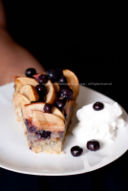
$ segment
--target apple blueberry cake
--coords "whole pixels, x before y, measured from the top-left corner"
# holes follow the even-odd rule
[[[71,71],[66,69],[62,70],[50,70],[44,74],[38,74],[34,68],[29,68],[25,71],[25,75],[21,76],[16,76],[14,81],[14,85],[15,91],[13,97],[13,101],[17,118],[17,120],[22,122],[24,129],[25,133],[27,137],[29,148],[33,151],[37,153],[43,151],[53,153],[59,153],[62,151],[62,147],[64,139],[71,117],[75,103],[77,97],[79,92],[79,82],[77,76]]]

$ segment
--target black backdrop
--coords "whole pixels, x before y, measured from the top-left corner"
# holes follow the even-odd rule
[[[46,69],[59,67],[60,68],[67,68],[71,69],[78,75],[80,82],[85,84],[85,85],[103,93],[111,97],[117,101],[127,110],[127,100],[128,94],[126,90],[127,88],[126,80],[127,69],[123,62],[123,57],[116,55],[103,55],[97,54],[86,55],[82,44],[71,38],[66,34],[68,34],[67,30],[62,37],[59,32],[59,26],[53,25],[50,23],[46,23],[46,14],[42,18],[40,15],[40,6],[36,1],[33,5],[24,3],[21,1],[13,2],[15,1],[4,0],[4,2],[7,14],[8,29],[14,39],[32,53]],[[86,190],[91,191],[95,190],[108,191],[115,191],[128,190],[127,176],[127,172],[128,168],[127,165],[128,157],[127,153],[119,159],[113,163],[103,168],[93,172],[81,175],[72,176],[64,177],[43,177],[24,175],[17,173],[11,172],[0,168],[0,191],[17,190],[32,190],[30,191],[41,190],[49,191],[60,190],[64,191],[73,190]],[[65,38],[68,36],[69,38]]]

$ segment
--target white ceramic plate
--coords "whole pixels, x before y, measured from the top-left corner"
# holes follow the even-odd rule
[[[126,152],[128,148],[128,128],[121,129],[118,134],[116,141],[112,144],[105,147],[96,152],[86,152],[82,156],[74,158],[70,153],[70,149],[75,143],[75,139],[71,135],[67,137],[65,142],[64,149],[64,153],[60,155],[52,154],[48,154],[42,153],[36,154],[29,150],[27,144],[26,138],[22,127],[16,120],[12,103],[13,83],[0,87],[0,167],[17,172],[26,174],[41,175],[57,176],[64,175],[71,175],[84,173],[95,170],[104,166],[110,163],[118,158]],[[114,102],[111,99],[97,92],[85,87],[80,86],[80,94],[77,101],[78,105],[77,109],[86,104],[96,101],[101,101]],[[72,128],[76,122],[76,118],[74,114],[72,121]],[[127,118],[126,112],[124,110],[124,117]]]

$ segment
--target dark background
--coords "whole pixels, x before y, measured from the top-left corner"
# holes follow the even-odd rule
[[[127,99],[128,95],[127,90],[126,78],[127,69],[123,62],[123,57],[117,55],[95,54],[97,53],[86,54],[87,52],[83,48],[85,44],[81,44],[78,40],[74,39],[69,31],[70,25],[65,29],[61,26],[63,21],[57,21],[55,22],[52,16],[50,17],[48,13],[44,14],[40,9],[40,5],[35,0],[34,4],[28,4],[21,1],[10,1],[4,0],[7,16],[8,30],[14,39],[20,44],[30,51],[46,69],[59,67],[60,68],[68,68],[74,71],[78,76],[81,83],[85,83],[85,85],[109,96],[118,102],[128,111],[127,106]],[[128,190],[128,186],[127,175],[128,167],[127,163],[128,159],[128,153],[127,153],[116,161],[109,165],[101,169],[86,174],[73,176],[61,177],[45,177],[25,175],[8,171],[0,168],[0,191],[16,190],[47,191],[55,191],[59,190],[64,191],[74,190],[99,191],[122,191]]]

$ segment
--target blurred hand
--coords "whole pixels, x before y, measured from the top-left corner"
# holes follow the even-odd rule
[[[0,85],[2,85],[13,81],[14,77],[14,76],[23,74],[26,68],[33,67],[38,71],[36,72],[44,72],[44,70],[43,68],[37,60],[25,49],[16,43],[9,34],[6,29],[6,23],[4,10],[3,5],[1,0],[0,1]]]

